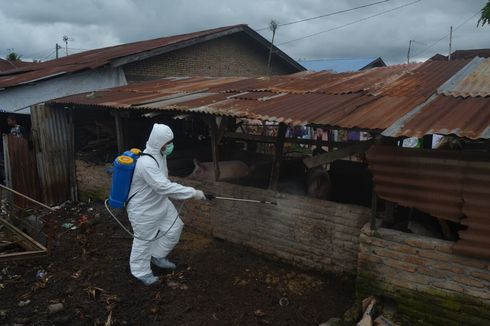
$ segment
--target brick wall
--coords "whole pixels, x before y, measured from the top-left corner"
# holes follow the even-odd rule
[[[171,76],[194,76],[198,75],[203,76],[256,76],[265,75],[268,56],[268,51],[254,42],[250,40],[247,36],[239,34],[234,34],[167,53],[144,60],[125,65],[124,68],[127,80],[131,82],[144,80],[148,80]],[[273,57],[271,68],[271,74],[287,74],[297,72],[284,64],[279,63],[278,59]]]
[[[361,227],[369,218],[370,211],[363,207],[342,204],[279,193],[271,191],[222,183],[201,184],[185,180],[179,182],[193,186],[208,192],[236,197],[278,201],[278,206],[232,202],[228,201],[199,202],[187,201],[182,216],[187,225],[219,238],[247,246],[285,261],[305,267],[324,271],[355,274],[357,266],[357,254]]]
[[[424,325],[432,324],[439,325],[490,325],[490,261],[475,259],[453,255],[451,251],[451,242],[404,233],[393,230],[383,229],[371,232],[367,226],[362,231],[360,237],[358,277],[358,296],[363,297],[373,294],[397,300],[399,311]]]

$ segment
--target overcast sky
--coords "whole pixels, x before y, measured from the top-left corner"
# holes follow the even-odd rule
[[[67,35],[72,39],[69,43],[70,53],[101,47],[224,26],[245,23],[255,29],[266,27],[271,19],[283,23],[299,20],[380,1],[377,0],[206,0],[48,0],[0,0],[0,55],[4,58],[10,48],[26,59],[41,59],[54,58],[55,42],[63,45],[62,36]],[[455,30],[453,36],[453,49],[490,48],[490,26],[476,27],[479,11],[488,0],[424,0],[346,27],[282,45],[281,43],[350,23],[409,3],[415,0],[391,0],[386,2],[362,9],[278,28],[275,43],[294,59],[381,57],[391,64],[405,62],[409,40],[415,40],[412,51],[416,60],[423,60],[438,52],[444,54],[448,53],[448,37],[435,44],[435,42],[448,35],[450,24]],[[271,32],[265,29],[261,34],[270,40]]]

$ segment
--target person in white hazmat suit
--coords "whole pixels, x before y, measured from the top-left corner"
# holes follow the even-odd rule
[[[183,200],[191,198],[201,200],[206,199],[204,193],[191,187],[186,187],[168,180],[167,157],[173,151],[173,132],[169,127],[163,124],[154,124],[145,148],[143,152],[150,155],[142,155],[137,161],[130,189],[127,211],[135,236],[139,238],[134,238],[130,257],[130,268],[132,274],[146,285],[150,285],[158,281],[157,277],[153,275],[151,268],[151,262],[161,268],[175,269],[175,264],[166,258],[178,241],[184,224],[178,215],[177,210],[168,198]],[[159,237],[160,233],[168,231],[165,236]],[[155,239],[151,241],[145,241],[139,239]]]

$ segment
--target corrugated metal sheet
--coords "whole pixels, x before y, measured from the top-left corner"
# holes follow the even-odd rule
[[[389,134],[389,136],[396,137],[404,136],[411,137],[422,137],[429,134],[435,134],[454,135],[471,139],[490,139],[490,98],[456,98],[448,96],[438,96],[436,99],[425,106],[414,116],[397,132]]]
[[[463,97],[463,98],[470,97],[483,97],[490,96],[490,59],[476,58],[467,66],[469,71],[465,71],[466,68],[461,71],[462,76],[452,84],[450,82],[448,86],[441,90],[438,91],[446,96]]]
[[[124,87],[56,100],[59,104],[77,104],[118,108],[131,108],[169,110],[203,113],[302,124],[326,125],[342,128],[355,128],[382,131],[423,103],[445,82],[470,61],[446,61],[434,62],[430,61],[420,65],[403,65],[373,69],[361,72],[336,74],[326,72],[314,73],[305,73],[267,78],[203,78],[169,79],[130,85]],[[204,92],[199,98],[182,96],[176,99],[174,94]],[[251,94],[258,91],[264,94]]]
[[[400,97],[424,97],[428,98],[439,87],[467,64],[469,63],[469,60],[458,60],[454,61],[427,61],[423,64],[410,72],[402,76],[397,80],[387,84],[386,87],[381,88],[375,93],[376,95]]]
[[[18,60],[14,61],[11,61],[3,59],[0,58],[0,72],[2,72],[19,68],[37,64],[38,63],[27,62]]]
[[[436,217],[461,223],[468,226],[467,230],[459,232],[461,238],[453,248],[456,253],[467,254],[486,258],[490,258],[490,187],[490,153],[411,149],[375,145],[367,153],[369,168],[372,173],[376,193],[380,198],[397,203],[403,206],[413,207],[430,214]]]
[[[11,184],[13,189],[37,200],[43,200],[41,185],[37,169],[36,156],[34,150],[29,148],[29,145],[27,139],[15,137],[10,135],[7,137],[8,155],[11,179]],[[17,206],[25,208],[33,206],[30,202],[19,196],[14,196],[14,201]]]
[[[463,67],[442,85],[438,88],[437,95],[424,102],[420,102],[414,108],[403,115],[386,130],[382,134],[391,137],[421,137],[430,134],[454,135],[471,139],[490,139],[490,86],[490,59],[475,58],[470,62]],[[441,61],[434,61],[440,65]]]
[[[73,145],[73,137],[70,122],[70,114],[69,110],[63,110],[42,106],[36,106],[31,113],[33,138],[35,141],[35,145],[37,160],[39,174],[43,190],[44,202],[49,205],[59,204],[69,199],[75,199],[74,191],[71,187],[75,184],[74,180],[73,171],[69,168],[74,164]]]

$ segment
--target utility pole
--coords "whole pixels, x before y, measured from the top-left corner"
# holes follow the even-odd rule
[[[56,55],[56,59],[60,58],[59,57],[59,49],[63,48],[57,43],[56,42],[55,51]]]
[[[452,33],[453,29],[451,25],[450,27],[450,31],[449,42],[449,48],[448,61],[452,60],[451,59],[452,47]]]
[[[411,63],[410,62],[410,55],[412,43],[415,41],[413,40],[409,40],[409,43],[407,55],[407,64]]]
[[[272,33],[272,38],[270,46],[268,59],[267,68],[267,74],[265,75],[269,76],[270,74],[270,70],[272,54],[275,35],[278,25],[278,23],[273,20],[271,20],[269,27],[273,34]]]

